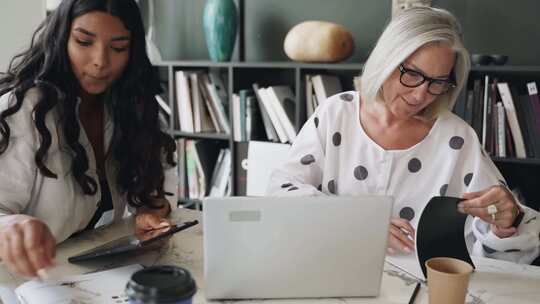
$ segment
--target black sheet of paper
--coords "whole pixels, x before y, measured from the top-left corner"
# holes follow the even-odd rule
[[[423,274],[427,277],[425,262],[429,259],[435,257],[453,257],[465,261],[475,267],[471,259],[466,245],[464,232],[467,215],[457,211],[457,204],[463,199],[452,197],[447,197],[433,196],[424,209],[419,220],[417,231],[416,247],[418,258]]]

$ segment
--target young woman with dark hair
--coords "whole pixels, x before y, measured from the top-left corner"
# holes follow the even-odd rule
[[[63,0],[34,33],[29,49],[13,58],[7,72],[0,77],[0,257],[11,270],[27,276],[35,276],[37,271],[53,264],[56,243],[64,240],[74,233],[122,218],[128,205],[136,215],[136,228],[141,231],[168,225],[167,215],[176,204],[176,181],[173,139],[160,128],[157,103],[154,96],[160,92],[159,79],[146,54],[143,24],[137,4],[132,0]]]

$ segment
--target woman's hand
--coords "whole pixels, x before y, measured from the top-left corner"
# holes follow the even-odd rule
[[[479,217],[484,221],[491,224],[492,232],[500,238],[512,236],[518,230],[512,226],[519,212],[519,208],[517,203],[511,193],[505,188],[501,186],[494,186],[482,191],[467,193],[463,195],[464,200],[458,204],[458,211],[474,216]]]
[[[36,277],[38,270],[44,269],[53,266],[56,248],[56,240],[45,223],[34,217],[23,215],[9,215],[2,222],[0,230],[0,256],[10,271],[14,272],[27,277]]]
[[[171,210],[169,203],[166,199],[162,199],[164,200],[156,203],[161,204],[162,208],[157,209],[146,207],[141,207],[137,210],[137,214],[135,219],[136,233],[144,233],[152,230],[159,229],[171,226],[171,221],[166,217],[170,214]]]
[[[392,218],[389,230],[388,253],[393,254],[397,252],[401,252],[410,253],[414,251],[415,230],[410,224],[408,220],[400,218]]]

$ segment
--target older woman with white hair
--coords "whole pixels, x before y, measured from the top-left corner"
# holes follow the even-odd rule
[[[539,254],[538,224],[540,217],[537,212],[518,203],[507,187],[503,177],[483,150],[473,129],[450,111],[454,105],[460,91],[465,86],[470,67],[469,54],[463,45],[457,20],[447,11],[434,8],[415,8],[404,11],[389,23],[366,62],[356,91],[345,92],[331,97],[322,103],[302,128],[290,150],[288,160],[272,174],[267,194],[284,196],[381,194],[394,196],[394,209],[389,232],[388,252],[414,252],[414,235],[420,212],[431,197],[439,195],[464,197],[457,210],[475,217],[473,221],[468,221],[466,229],[473,244],[473,255],[493,257],[528,264]]]

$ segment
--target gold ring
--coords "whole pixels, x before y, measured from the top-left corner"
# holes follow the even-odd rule
[[[498,210],[495,204],[492,204],[487,206],[487,213],[491,215],[495,214],[499,211]]]

